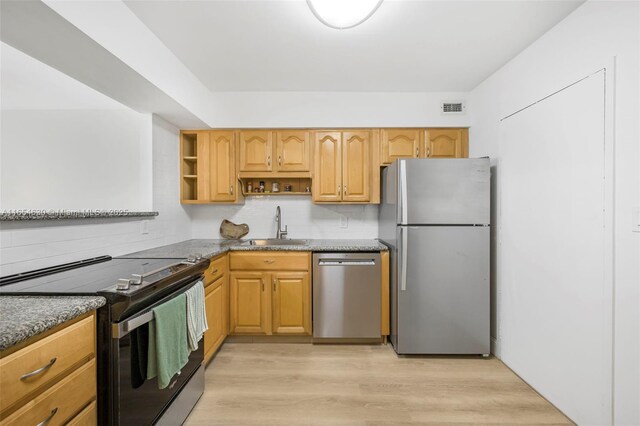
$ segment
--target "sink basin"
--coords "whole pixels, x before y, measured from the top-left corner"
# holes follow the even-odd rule
[[[279,245],[277,246],[286,245],[306,245],[309,243],[305,240],[293,239],[254,239],[249,241],[249,245],[262,246],[268,246]]]

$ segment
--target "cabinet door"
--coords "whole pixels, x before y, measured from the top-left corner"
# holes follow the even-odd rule
[[[273,309],[273,333],[278,334],[311,334],[311,308],[310,281],[308,272],[277,272],[272,275]]]
[[[235,201],[237,196],[235,169],[235,140],[233,131],[211,131],[209,135],[210,165],[209,164],[210,181],[210,197],[211,201]]]
[[[381,135],[382,159],[382,164],[391,164],[396,158],[418,158],[420,154],[420,130],[416,129],[382,129]]]
[[[272,156],[273,152],[272,137],[272,131],[260,130],[258,131],[241,131],[239,136],[240,140],[240,172],[255,171],[272,171]]]
[[[343,184],[342,201],[367,202],[370,198],[370,148],[371,144],[369,131],[360,131],[358,132],[344,132],[342,136],[343,154],[343,166],[342,178]]]
[[[271,334],[271,329],[270,282],[268,273],[248,271],[237,271],[230,274],[230,334],[240,333],[261,334]]]
[[[209,173],[210,167],[210,145],[209,132],[203,131],[198,131],[196,138],[197,154],[196,171],[197,193],[196,199],[199,201],[208,201],[210,196],[210,181],[211,177]]]
[[[226,277],[223,276],[214,282],[208,285],[205,290],[205,306],[208,329],[205,333],[204,338],[204,351],[205,363],[210,359],[223,342],[227,334],[225,331],[225,317],[227,314],[225,307],[225,285]]]
[[[306,131],[281,131],[276,133],[277,170],[286,172],[291,171],[301,172],[302,171],[310,171],[310,132]]]
[[[341,132],[315,132],[315,139],[314,169],[313,186],[313,200],[319,202],[333,202],[342,200],[342,165]]]
[[[433,158],[468,158],[468,129],[441,128],[443,129],[427,129],[425,132],[426,157]]]

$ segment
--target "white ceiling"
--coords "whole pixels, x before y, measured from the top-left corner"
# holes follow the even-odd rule
[[[323,25],[313,16],[304,0],[216,1],[164,1],[126,0],[128,6],[211,91],[330,91],[385,92],[467,91],[472,89],[580,5],[584,0],[524,1],[446,1],[386,0],[372,18],[356,28],[345,30],[334,30]]]

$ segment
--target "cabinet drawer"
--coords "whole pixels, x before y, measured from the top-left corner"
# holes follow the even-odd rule
[[[95,358],[88,362],[55,385],[38,396],[0,423],[3,426],[13,426],[42,424],[48,419],[47,426],[52,426],[64,424],[78,413],[91,401],[96,398],[96,375]]]
[[[78,364],[94,355],[95,337],[95,327],[94,316],[92,315],[24,348],[1,359],[0,366],[0,412],[16,402],[50,383],[74,365]]]
[[[205,272],[205,287],[211,283],[216,280],[224,274],[226,270],[227,254],[219,257],[212,260],[209,267]]]
[[[65,426],[93,426],[97,424],[97,405],[95,401],[94,401],[86,407]]]
[[[308,271],[310,266],[310,252],[279,252],[271,251],[269,252],[236,252],[230,254],[230,269],[235,270],[272,270],[285,271],[289,270],[304,271]]]

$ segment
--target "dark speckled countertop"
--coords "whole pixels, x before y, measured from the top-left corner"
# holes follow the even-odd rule
[[[387,247],[376,240],[370,239],[306,239],[306,245],[288,245],[258,246],[250,245],[248,240],[197,239],[193,239],[178,243],[154,248],[125,255],[120,257],[139,258],[185,258],[196,253],[210,258],[229,251],[301,251],[324,252],[365,252],[386,251]]]
[[[95,296],[0,296],[0,350],[4,350],[31,337],[48,330],[58,325],[104,305],[106,301],[103,297]],[[229,251],[301,251],[324,252],[367,252],[384,251],[388,248],[376,240],[370,239],[307,239],[305,245],[290,245],[254,246],[249,244],[249,240],[193,239],[178,243],[154,248],[121,256],[131,258],[186,258],[197,253],[207,257],[213,257]]]
[[[97,309],[105,304],[106,300],[99,296],[0,296],[0,351],[4,350],[31,337],[46,331],[58,325],[75,318],[87,312]]]

